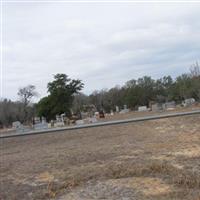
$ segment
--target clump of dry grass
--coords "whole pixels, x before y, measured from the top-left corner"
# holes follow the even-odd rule
[[[177,172],[177,168],[176,168],[172,165],[166,162],[153,161],[146,164],[141,164],[125,163],[121,163],[116,165],[112,165],[108,167],[107,174],[108,172],[107,176],[110,178],[123,178],[135,176],[149,176],[157,174],[170,174],[175,173]]]
[[[173,178],[173,183],[177,185],[182,186],[189,188],[196,188],[200,189],[200,175],[194,172],[184,172],[182,171]]]
[[[59,186],[59,187],[49,183],[48,189],[48,193],[47,191],[49,197],[53,198],[57,195],[62,193],[63,191],[70,190],[85,183],[90,180],[99,180],[114,179],[132,177],[142,177],[161,176],[167,177],[167,181],[172,184],[174,184],[179,187],[183,187],[187,189],[194,188],[200,188],[200,177],[197,173],[193,173],[179,169],[170,164],[166,162],[153,161],[146,164],[138,164],[129,162],[113,163],[108,164],[103,166],[88,166],[82,167],[82,169],[78,168],[77,171],[73,171],[73,175],[66,177],[65,183]]]
[[[47,187],[47,191],[45,195],[46,196],[49,198],[55,198],[55,197],[57,194],[60,188],[56,188],[55,185],[55,183],[51,181],[51,182],[48,183]]]

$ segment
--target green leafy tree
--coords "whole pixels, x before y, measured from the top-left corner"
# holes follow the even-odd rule
[[[84,84],[79,80],[70,79],[66,74],[58,74],[54,75],[54,81],[48,83],[47,86],[48,91],[49,95],[48,96],[43,98],[38,102],[37,107],[37,111],[39,116],[43,116],[47,118],[47,120],[54,119],[57,114],[61,114],[64,113],[68,116],[72,115],[71,114],[70,110],[72,107],[74,96],[76,94],[83,88]]]
[[[192,80],[188,74],[182,74],[182,75],[177,77],[175,82],[173,86],[173,96],[174,100],[180,102],[185,99],[193,97],[192,96],[192,89],[193,91],[192,84]]]
[[[172,92],[171,92],[173,84],[173,80],[171,76],[164,76],[164,77],[157,80],[155,82],[154,92],[156,96],[156,101],[162,103],[168,101],[172,99]]]

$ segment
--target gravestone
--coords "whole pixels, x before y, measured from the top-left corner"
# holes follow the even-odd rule
[[[163,110],[163,107],[161,103],[155,103],[157,104],[152,104],[151,106],[151,110],[157,112]]]
[[[163,104],[163,108],[165,108],[167,110],[174,110],[176,106],[176,105],[175,101],[170,101],[172,102],[165,102],[167,103]]]
[[[63,122],[65,121],[65,117],[66,117],[65,113],[64,113],[60,115],[62,123]]]
[[[195,103],[195,99],[193,98],[188,98],[190,99],[185,99],[182,103],[184,107],[186,107],[194,104]]]
[[[60,121],[61,122],[56,122],[54,123],[54,127],[61,127],[65,126],[64,122]]]
[[[131,110],[128,109],[124,109],[122,110],[118,113],[123,114],[127,113]]]
[[[46,122],[42,122],[34,124],[33,128],[36,130],[41,130],[49,128],[48,127],[48,123]]]
[[[99,117],[99,112],[96,112],[94,113],[95,117]]]
[[[114,114],[113,110],[111,110],[110,113],[111,116],[115,115]]]
[[[62,121],[61,116],[57,115],[56,116],[56,122],[61,122]]]
[[[40,130],[49,128],[48,127],[48,123],[46,122],[46,118],[45,117],[41,117],[41,121],[39,117],[35,117],[34,119],[34,123],[33,128],[36,130]]]
[[[83,125],[84,124],[84,120],[76,120],[76,125]]]
[[[16,121],[12,123],[12,128],[15,129],[20,129],[22,127],[22,123],[21,125],[20,121]]]
[[[42,117],[42,123],[46,123],[46,118],[44,117]]]
[[[65,125],[63,120],[61,116],[60,115],[56,115],[56,122],[54,123],[54,127],[63,127]]]
[[[90,118],[89,119],[89,123],[96,123],[97,121],[98,120],[94,117]]]
[[[89,115],[89,113],[87,112],[81,112],[82,119],[86,119]]]
[[[116,111],[118,114],[119,110],[119,107],[117,105],[116,107]]]
[[[147,106],[139,106],[138,109],[139,112],[148,111]]]
[[[40,123],[40,117],[34,117],[34,124],[39,123]]]

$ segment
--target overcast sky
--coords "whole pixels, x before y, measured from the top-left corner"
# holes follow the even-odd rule
[[[64,73],[68,75],[72,78],[79,78],[85,83],[85,87],[83,91],[87,94],[91,93],[95,89],[110,88],[116,85],[122,85],[128,80],[146,75],[156,78],[166,75],[176,76],[187,71],[191,65],[200,59],[200,3],[175,4],[165,3],[67,3],[12,3],[7,2],[3,7],[3,54],[4,58],[3,63],[3,96],[14,100],[17,99],[17,92],[18,88],[31,84],[35,85],[41,97],[47,95],[46,90],[47,83],[53,79],[53,74],[60,73]]]

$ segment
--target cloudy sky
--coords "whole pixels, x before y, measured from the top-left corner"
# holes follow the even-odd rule
[[[72,78],[79,78],[85,83],[85,87],[83,91],[87,94],[91,93],[94,89],[110,88],[116,85],[121,85],[128,80],[146,75],[156,78],[166,75],[176,76],[187,71],[191,65],[200,59],[200,3],[120,3],[32,3],[27,1],[12,3],[8,0],[3,6],[3,96],[14,100],[17,99],[17,92],[18,88],[31,84],[35,85],[40,95],[40,98],[46,95],[46,84],[53,79],[53,75],[57,73],[65,73]]]

